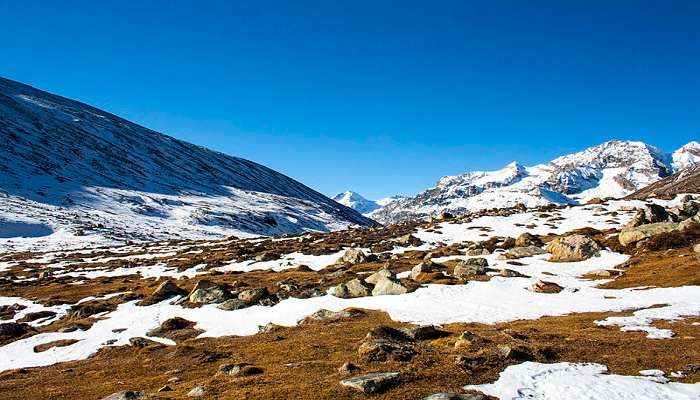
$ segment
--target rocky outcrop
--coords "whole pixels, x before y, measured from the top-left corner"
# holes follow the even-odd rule
[[[597,242],[586,236],[582,235],[571,235],[557,238],[548,244],[546,249],[551,255],[549,261],[554,262],[576,262],[585,260],[598,254],[601,249]]]

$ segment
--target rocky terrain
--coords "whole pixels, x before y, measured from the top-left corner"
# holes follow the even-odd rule
[[[283,398],[306,399],[699,399],[700,387],[700,196],[677,195],[645,200],[590,199],[586,204],[499,208],[373,227],[360,227],[330,232],[309,232],[281,237],[157,241],[69,250],[5,252],[0,258],[0,391],[3,399],[274,399]]]
[[[373,225],[373,221],[290,178],[259,164],[199,147],[150,130],[93,107],[5,79],[0,79],[0,248],[12,250],[79,247],[87,243],[104,245],[146,240],[217,238],[233,235],[243,237],[341,229],[353,225]]]
[[[382,223],[387,223],[410,219],[436,216],[443,212],[461,213],[481,209],[511,207],[520,203],[533,207],[549,204],[575,204],[584,203],[592,198],[623,197],[674,173],[690,167],[700,162],[700,142],[691,142],[670,154],[642,142],[613,140],[579,152],[559,157],[550,162],[529,167],[514,162],[497,171],[484,172],[480,171],[441,178],[435,186],[409,198],[403,198],[385,205],[375,205],[369,208],[358,202],[346,202],[345,204]]]

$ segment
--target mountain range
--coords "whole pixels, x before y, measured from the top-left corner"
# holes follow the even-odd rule
[[[0,237],[33,236],[66,242],[84,242],[108,240],[154,240],[176,238],[198,238],[231,235],[276,235],[310,230],[327,231],[354,225],[373,225],[373,221],[282,174],[254,162],[213,151],[169,137],[85,104],[45,92],[11,80],[0,78]]]
[[[434,187],[427,189],[412,197],[401,198],[384,206],[367,208],[364,203],[345,201],[345,197],[335,199],[382,223],[389,223],[408,219],[435,216],[443,212],[461,213],[470,210],[510,207],[520,203],[532,207],[549,203],[576,204],[597,197],[623,197],[674,173],[700,163],[700,143],[692,141],[670,154],[643,142],[614,140],[575,153],[559,157],[549,162],[528,167],[514,161],[498,171],[478,171],[440,178]],[[363,199],[360,195],[353,193],[353,197]]]

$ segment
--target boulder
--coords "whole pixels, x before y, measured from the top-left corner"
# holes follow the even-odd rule
[[[507,277],[511,278],[518,277],[522,277],[527,278],[528,276],[521,273],[517,271],[510,269],[504,268],[499,271],[499,275],[503,277]]]
[[[407,234],[395,239],[394,238],[394,242],[402,246],[419,246],[423,243],[422,240],[421,240],[410,234]]]
[[[246,308],[250,305],[244,301],[237,298],[233,299],[230,299],[226,300],[218,305],[217,308],[227,311],[239,310],[240,309]]]
[[[232,376],[249,376],[261,374],[265,371],[260,368],[247,363],[235,363],[233,364],[224,364],[219,367],[219,371],[220,373]]]
[[[300,321],[301,324],[308,323],[314,321],[330,322],[334,322],[339,321],[343,319],[350,318],[363,314],[362,310],[354,309],[347,309],[339,311],[332,311],[325,309],[321,309],[306,317]]]
[[[434,272],[438,269],[438,265],[432,262],[428,261],[424,261],[414,266],[411,270],[410,278],[415,280],[419,274],[424,273],[429,273]]]
[[[678,224],[670,222],[662,222],[658,223],[654,223],[641,225],[634,227],[625,227],[618,236],[618,239],[621,245],[626,246],[659,234],[671,232],[678,228]]]
[[[259,301],[264,297],[268,295],[268,292],[266,288],[256,288],[254,289],[250,289],[242,291],[238,294],[238,299],[246,303],[247,304],[251,305]]]
[[[373,273],[363,280],[366,282],[370,284],[375,285],[380,279],[385,277],[390,278],[396,278],[395,273],[391,271],[387,268],[383,268],[383,269],[377,271]]]
[[[265,251],[255,256],[255,261],[258,262],[270,261],[275,260],[280,258],[280,255],[273,252],[267,251]]]
[[[169,298],[177,296],[183,296],[187,294],[185,290],[179,287],[174,283],[171,280],[167,279],[158,286],[151,295],[140,301],[138,305],[142,306],[146,306],[158,303]]]
[[[599,245],[593,240],[586,236],[577,234],[558,238],[547,244],[547,251],[551,253],[550,262],[575,262],[585,260],[599,253],[601,249]]]
[[[465,255],[470,256],[474,256],[487,255],[491,254],[488,249],[479,247],[475,248],[465,250]]]
[[[351,264],[353,265],[365,262],[367,261],[367,257],[361,249],[357,248],[349,248],[334,264]]]
[[[400,372],[377,372],[342,380],[339,382],[343,386],[348,387],[366,394],[378,393],[397,383],[400,376]]]
[[[342,283],[336,286],[333,294],[337,297],[344,298],[352,298],[370,296],[372,293],[372,286],[364,281],[356,278],[352,280],[345,283]]]
[[[526,257],[530,257],[536,255],[545,254],[546,252],[542,248],[535,246],[527,246],[523,247],[514,247],[508,250],[502,254],[497,258],[502,259],[518,259]]]
[[[110,395],[101,399],[102,400],[136,400],[142,396],[142,392],[128,390],[124,390]]]
[[[449,336],[450,332],[445,331],[438,329],[432,325],[427,325],[425,326],[421,326],[401,329],[401,332],[405,334],[406,337],[412,340],[429,340]]]
[[[472,276],[481,275],[485,275],[488,270],[488,261],[483,258],[470,258],[472,259],[462,260],[458,261],[454,268],[453,275],[458,278],[462,278]]]
[[[408,289],[402,285],[400,281],[396,279],[385,277],[378,280],[372,291],[372,296],[389,295],[398,295],[407,293]]]
[[[646,204],[642,209],[645,218],[649,223],[668,222],[670,218],[669,214],[664,207],[660,206],[656,204]]]
[[[700,253],[700,243],[693,245],[693,249],[695,253]]]
[[[555,283],[546,281],[538,280],[529,287],[528,288],[529,291],[539,293],[545,293],[552,294],[561,292],[564,288]]]
[[[187,394],[188,397],[202,397],[204,396],[206,392],[205,388],[201,386],[197,386],[190,390]]]
[[[15,322],[8,322],[0,324],[0,339],[15,338],[23,335],[30,330],[29,325]]]
[[[188,296],[189,302],[200,304],[206,304],[221,303],[231,297],[231,293],[223,286],[207,280],[199,280]]]
[[[341,374],[345,374],[345,375],[354,373],[360,370],[360,368],[354,364],[349,362],[345,362],[340,368],[339,366],[338,372]]]
[[[515,246],[520,247],[534,246],[539,247],[543,246],[543,242],[540,238],[536,236],[526,232],[518,236],[515,241]]]
[[[418,353],[412,343],[386,339],[365,339],[358,348],[358,355],[368,362],[376,362],[395,361],[404,362],[410,360]]]

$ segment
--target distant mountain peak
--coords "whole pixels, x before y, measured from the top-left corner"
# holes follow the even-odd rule
[[[700,143],[696,141],[692,141],[677,149],[672,155],[672,165],[675,171],[679,171],[690,167],[696,164],[700,163]]]

